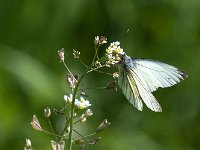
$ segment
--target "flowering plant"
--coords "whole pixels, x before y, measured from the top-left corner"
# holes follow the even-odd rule
[[[80,94],[80,88],[79,86],[83,78],[88,74],[94,71],[111,75],[115,78],[118,78],[118,73],[106,73],[99,70],[101,68],[114,66],[120,62],[121,58],[125,53],[120,47],[120,42],[115,42],[111,43],[109,47],[105,51],[105,55],[100,59],[98,55],[98,51],[101,45],[107,43],[107,38],[104,36],[96,36],[94,41],[95,45],[95,53],[91,65],[87,65],[81,60],[81,56],[79,51],[73,50],[73,57],[78,60],[86,68],[86,72],[80,76],[72,73],[65,62],[65,52],[64,48],[58,50],[58,54],[60,61],[64,66],[68,72],[67,78],[71,91],[64,95],[64,105],[62,109],[56,109],[48,108],[44,109],[44,116],[48,120],[51,131],[47,131],[41,126],[39,121],[35,114],[33,117],[31,124],[34,129],[38,131],[43,132],[50,135],[53,135],[55,139],[51,141],[51,146],[53,150],[64,150],[66,146],[70,150],[71,150],[73,145],[76,144],[79,146],[79,149],[82,149],[86,144],[93,145],[97,143],[102,137],[96,137],[92,139],[91,138],[110,125],[110,122],[106,119],[103,120],[101,124],[97,127],[95,131],[87,135],[82,135],[75,127],[76,124],[85,122],[87,119],[93,115],[93,113],[90,107],[92,106],[91,101],[87,100],[87,95],[83,90]],[[60,114],[65,116],[65,121],[64,128],[62,134],[58,134],[55,130],[51,123],[50,118],[53,112],[56,114]],[[113,81],[103,88],[108,90],[115,91],[117,90],[117,85],[116,81]],[[33,149],[30,139],[26,139],[26,143],[24,149],[29,150]],[[77,138],[72,138],[75,132],[79,137]]]

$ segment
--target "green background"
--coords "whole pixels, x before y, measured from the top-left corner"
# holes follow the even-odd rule
[[[73,48],[81,52],[81,58],[86,64],[90,64],[94,53],[94,46],[93,41],[95,35],[105,35],[108,39],[108,44],[102,47],[99,54],[102,56],[110,42],[117,41],[121,41],[121,47],[126,49],[126,53],[133,57],[143,57],[161,61],[173,65],[186,71],[189,76],[186,80],[177,85],[170,88],[160,89],[153,93],[162,105],[163,113],[156,113],[151,111],[145,106],[143,111],[141,112],[132,107],[125,98],[120,89],[115,93],[102,90],[87,90],[94,114],[81,128],[81,133],[88,133],[95,130],[101,121],[106,118],[112,123],[110,127],[101,133],[102,140],[93,147],[87,149],[105,150],[103,149],[126,150],[194,150],[200,149],[200,116],[200,98],[199,94],[200,82],[199,74],[200,48],[200,0],[126,0],[121,1],[95,0],[6,0],[0,0],[0,149],[23,149],[26,137],[30,139],[34,147],[39,150],[50,149],[50,141],[54,138],[34,130],[33,130],[30,124],[33,114],[37,115],[42,125],[46,127],[47,122],[43,116],[43,109],[47,106],[51,108],[61,108],[63,104],[63,94],[70,93],[66,79],[67,72],[63,66],[59,61],[57,55],[57,50],[63,47],[66,49],[68,56],[70,56]],[[96,87],[105,86],[112,78],[103,74],[93,73],[85,78],[81,87]],[[70,57],[66,57],[66,62],[73,73],[83,73],[84,69],[78,62]],[[56,116],[56,120],[60,123],[54,126],[60,126],[62,118]],[[126,40],[125,35],[127,29],[131,29]],[[107,71],[112,72],[118,69],[107,69]]]

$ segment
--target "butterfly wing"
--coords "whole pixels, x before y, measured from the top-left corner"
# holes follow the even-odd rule
[[[172,86],[178,83],[187,77],[186,73],[180,70],[175,67],[158,61],[154,61],[149,59],[132,59],[132,62],[128,64],[127,64],[135,74],[135,78],[143,84],[146,90],[152,92],[156,90],[160,87],[163,88]]]
[[[156,99],[153,95],[145,86],[141,81],[136,74],[133,69],[129,68],[130,70],[130,75],[135,81],[137,88],[139,92],[139,95],[146,105],[147,107],[153,111],[157,112],[161,112],[162,110],[161,106],[160,105]]]
[[[138,90],[134,79],[131,75],[128,70],[124,70],[123,68],[120,68],[118,82],[119,86],[129,102],[135,107],[139,110],[142,111],[143,107],[142,100],[139,94],[139,91]]]
[[[149,59],[132,59],[128,56],[124,55],[124,62],[121,63],[120,76],[118,80],[123,92],[128,100],[138,109],[138,106],[136,104],[140,104],[139,106],[141,106],[143,105],[139,103],[143,100],[147,107],[156,112],[161,112],[162,110],[161,106],[160,105],[157,101],[156,99],[151,92],[152,92],[161,87],[163,88],[172,86],[172,85],[176,84],[188,76],[182,71],[181,71],[173,66],[160,62],[151,60]],[[132,97],[131,94],[135,94]],[[142,110],[142,106],[140,109],[138,110]]]

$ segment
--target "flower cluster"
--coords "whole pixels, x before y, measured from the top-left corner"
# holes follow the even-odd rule
[[[120,55],[121,56],[125,54],[122,48],[120,48],[120,42],[117,41],[110,44],[110,45],[106,50],[106,56],[108,60],[107,59],[107,64],[108,66],[117,64],[121,59]]]
[[[80,100],[79,99],[75,99],[75,103],[74,103],[76,108],[80,109],[84,109],[92,105],[90,103],[87,99],[86,101],[81,95]],[[71,93],[70,96],[64,95],[64,101],[69,104],[73,103],[72,102],[73,96]]]

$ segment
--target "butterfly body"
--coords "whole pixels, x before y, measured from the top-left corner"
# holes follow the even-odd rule
[[[122,58],[121,59],[119,69],[119,75],[118,82],[119,86],[122,90],[122,91],[131,104],[139,110],[142,111],[143,107],[143,102],[145,103],[147,107],[153,111],[157,112],[161,112],[162,110],[161,106],[153,95],[152,92],[156,90],[160,87],[163,88],[172,86],[176,84],[187,77],[186,73],[180,70],[175,67],[161,62],[148,59],[133,59],[125,54],[120,57]]]

